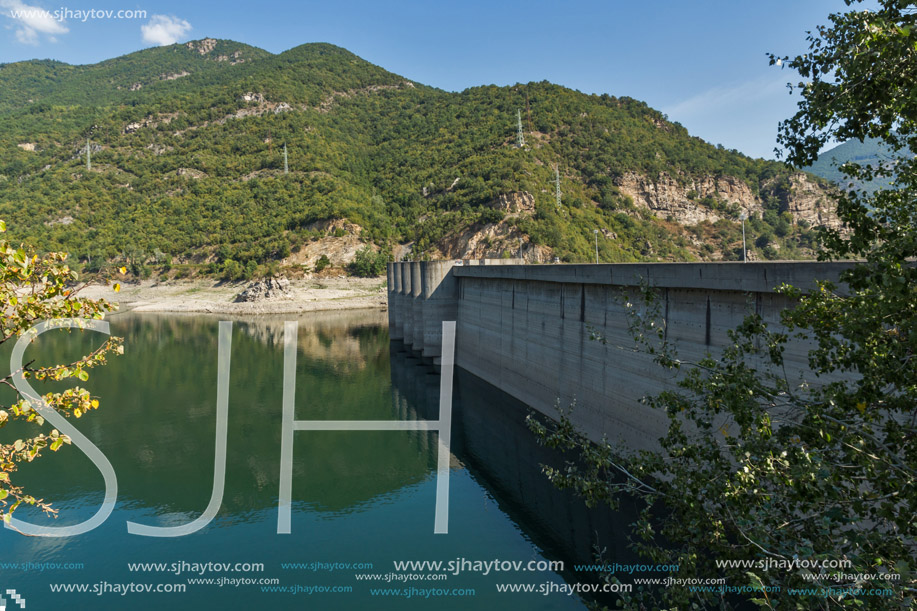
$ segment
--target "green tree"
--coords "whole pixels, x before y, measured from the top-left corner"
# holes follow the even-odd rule
[[[635,526],[634,548],[654,561],[681,564],[680,577],[724,577],[728,585],[760,588],[757,593],[729,597],[674,588],[640,593],[623,601],[634,608],[728,608],[748,599],[767,609],[913,609],[917,585],[912,567],[917,551],[917,272],[917,162],[908,151],[917,149],[917,104],[913,84],[917,76],[915,12],[912,2],[880,0],[878,10],[852,10],[830,16],[830,23],[809,36],[809,51],[795,58],[770,58],[799,72],[801,99],[798,113],[780,126],[780,139],[792,164],[805,165],[832,139],[877,137],[899,154],[896,163],[878,167],[845,165],[846,175],[866,179],[880,173],[894,183],[873,195],[847,190],[836,198],[844,229],[821,231],[820,259],[855,257],[863,261],[842,275],[840,288],[825,282],[809,294],[783,287],[799,304],[783,312],[780,329],[771,329],[755,314],[730,334],[731,344],[720,356],[683,364],[657,324],[658,336],[634,317],[634,332],[644,350],[652,350],[661,366],[682,369],[680,389],[647,399],[648,404],[667,413],[671,425],[659,451],[624,456],[609,444],[590,445],[564,415],[557,426],[531,425],[547,444],[579,453],[582,461],[545,469],[554,483],[579,490],[589,502],[616,502],[623,491],[645,500],[645,508]],[[815,341],[808,362],[817,379],[790,381],[782,370],[785,346],[794,337]],[[716,561],[749,560],[790,564],[793,560],[850,562],[839,572],[792,568],[766,571],[759,567],[726,570]],[[888,589],[892,594],[878,597],[854,593],[858,587]],[[814,589],[815,595],[790,595],[793,587]],[[890,579],[862,580],[856,574],[883,574]],[[781,586],[781,593],[759,591],[762,586]],[[647,289],[647,302],[655,304],[655,293]]]
[[[316,262],[314,269],[315,273],[319,273],[331,265],[330,259],[323,253]]]
[[[370,246],[366,246],[357,252],[354,259],[348,267],[349,272],[354,276],[363,277],[376,277],[385,273],[388,260],[388,256],[383,252],[375,252]]]
[[[14,246],[5,239],[0,239],[0,300],[4,304],[1,343],[16,339],[40,322],[51,319],[72,318],[86,318],[101,319],[105,313],[114,309],[113,305],[103,300],[80,298],[73,287],[78,275],[67,266],[65,253],[49,253],[39,256],[27,248]],[[33,505],[52,515],[57,514],[50,504],[31,495],[13,480],[19,464],[37,459],[45,448],[55,452],[64,444],[69,444],[71,440],[56,429],[17,439],[13,442],[0,444],[0,516],[8,523],[14,510],[22,504]],[[105,364],[108,354],[122,352],[121,338],[111,337],[95,350],[78,360],[67,364],[39,367],[26,364],[21,372],[10,372],[0,382],[16,391],[17,399],[9,406],[0,410],[0,429],[14,420],[29,423],[41,429],[45,421],[11,383],[15,373],[21,373],[25,379],[58,381],[73,378],[83,382],[89,379],[89,369]],[[90,410],[98,408],[100,402],[87,390],[78,386],[59,392],[48,392],[41,397],[48,405],[65,416],[79,418]],[[6,224],[0,220],[0,234],[6,231]]]

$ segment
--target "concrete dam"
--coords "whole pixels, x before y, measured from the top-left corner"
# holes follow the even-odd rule
[[[604,436],[635,449],[652,448],[669,427],[666,415],[639,402],[642,397],[675,388],[676,374],[655,363],[652,356],[636,350],[627,315],[628,301],[639,315],[645,306],[640,289],[642,284],[655,288],[666,340],[675,345],[681,361],[696,362],[708,354],[717,356],[728,341],[727,333],[749,314],[758,312],[770,325],[779,325],[779,312],[793,303],[775,290],[784,282],[805,291],[815,289],[817,280],[836,280],[851,263],[817,262],[593,264],[573,265],[526,265],[505,261],[471,261],[391,262],[388,267],[389,336],[436,365],[441,355],[442,320],[456,320],[455,364],[547,416],[557,418],[557,407],[566,408],[576,402],[570,418],[596,442]],[[791,339],[784,352],[787,375],[801,377],[807,370],[809,342]]]

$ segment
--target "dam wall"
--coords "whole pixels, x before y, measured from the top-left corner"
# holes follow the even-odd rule
[[[756,313],[769,323],[779,326],[780,312],[793,302],[775,289],[785,283],[807,291],[816,288],[816,280],[836,280],[849,263],[794,262],[737,263],[675,263],[572,265],[472,264],[468,262],[436,261],[390,264],[389,308],[391,335],[430,362],[438,363],[442,320],[456,320],[456,365],[549,417],[557,418],[557,410],[572,407],[572,421],[595,441],[605,438],[622,440],[635,449],[652,448],[668,426],[666,415],[641,403],[642,397],[675,388],[678,373],[656,364],[653,356],[635,348],[633,322],[654,321],[647,340],[657,343],[656,330],[674,347],[681,362],[695,363],[709,354],[717,356],[728,343],[727,333],[741,323],[746,315]],[[787,375],[791,383],[805,375],[810,341],[791,340],[784,353]],[[648,305],[642,295],[650,287],[655,301]]]

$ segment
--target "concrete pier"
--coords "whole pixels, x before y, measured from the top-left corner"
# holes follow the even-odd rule
[[[412,346],[414,330],[412,302],[412,276],[409,262],[396,264],[401,267],[402,273],[402,279],[401,292],[398,299],[403,325],[402,331],[404,343],[408,346]]]
[[[422,353],[423,349],[424,311],[423,288],[423,275],[421,271],[422,262],[417,261],[409,263],[411,278],[411,295],[412,347],[414,350]]]
[[[709,354],[717,355],[728,342],[727,332],[737,326],[747,314],[758,313],[770,324],[778,325],[780,312],[792,303],[774,289],[785,282],[806,291],[815,288],[815,280],[837,280],[839,272],[851,264],[810,262],[569,265],[486,265],[442,261],[391,264],[402,267],[402,291],[410,300],[410,313],[404,317],[403,342],[429,361],[438,362],[442,320],[456,320],[456,365],[548,416],[557,417],[556,405],[565,408],[574,403],[573,421],[596,441],[603,436],[624,440],[634,448],[650,448],[669,425],[666,416],[639,403],[641,397],[675,387],[675,375],[654,363],[652,356],[635,350],[626,312],[637,310],[643,317],[655,314],[644,305],[639,288],[643,282],[656,289],[658,315],[667,340],[676,345],[681,360],[695,362]],[[793,340],[784,353],[788,375],[798,377],[807,370],[808,342]],[[397,282],[390,286],[390,303],[398,307]]]
[[[400,318],[401,310],[395,302],[400,299],[401,287],[401,270],[400,266],[394,265],[389,265],[387,269],[388,295],[388,310],[389,332],[390,339],[395,340],[403,340],[403,320]]]

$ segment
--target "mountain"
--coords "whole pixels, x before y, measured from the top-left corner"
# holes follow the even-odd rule
[[[795,258],[811,256],[814,225],[835,224],[825,180],[708,144],[642,102],[626,97],[587,95],[548,82],[476,87],[455,94],[429,87],[387,71],[331,44],[307,44],[276,55],[233,41],[207,39],[139,52],[86,67],[42,60],[0,65],[0,208],[13,236],[44,250],[67,250],[87,265],[107,261],[159,266],[173,274],[210,272],[236,278],[283,267],[313,266],[325,254],[336,267],[348,263],[364,245],[393,257],[491,257],[523,255],[529,261],[593,261],[597,230],[602,261],[726,259],[741,258],[740,211],[747,211],[750,258]],[[517,122],[521,120],[525,146],[517,147]],[[555,202],[558,177],[562,204]]]
[[[892,162],[896,155],[891,149],[879,139],[868,138],[863,141],[852,140],[848,141],[820,154],[817,161],[805,170],[813,174],[842,187],[847,186],[858,187],[868,193],[873,193],[880,188],[887,187],[889,183],[889,178],[877,178],[866,182],[852,181],[843,175],[839,168],[844,163],[853,162],[863,165],[874,167]]]

